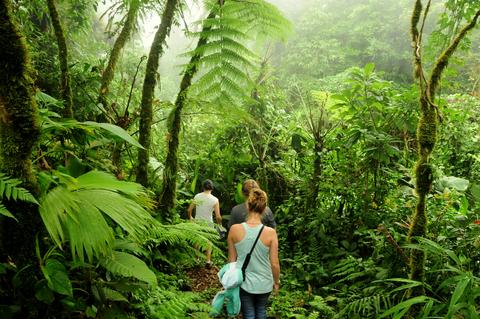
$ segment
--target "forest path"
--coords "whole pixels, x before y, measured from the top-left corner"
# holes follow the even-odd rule
[[[206,297],[205,302],[209,304],[211,303],[216,293],[222,289],[222,287],[219,281],[217,274],[220,269],[218,266],[214,265],[207,267],[203,265],[199,265],[189,269],[185,272],[190,279],[190,286],[193,292],[204,292]],[[242,315],[240,315],[232,319],[242,319]],[[221,319],[226,318],[233,318],[225,316],[223,317],[216,317]]]

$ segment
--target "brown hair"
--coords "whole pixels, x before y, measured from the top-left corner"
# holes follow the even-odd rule
[[[267,205],[268,197],[267,199],[267,194],[262,190],[258,188],[255,188],[251,190],[247,200],[247,205],[249,212],[253,212],[256,213],[261,214],[264,212]]]
[[[248,179],[244,181],[242,188],[242,192],[245,197],[248,198],[249,195],[251,190],[256,188],[260,188],[258,184],[255,180],[252,179]]]

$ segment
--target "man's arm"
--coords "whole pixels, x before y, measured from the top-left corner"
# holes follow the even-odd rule
[[[267,207],[262,219],[262,223],[267,226],[275,229],[276,227],[276,222],[275,222],[273,214],[270,208],[268,207]]]
[[[195,207],[195,203],[196,202],[192,201],[189,206],[187,211],[188,215],[188,219],[191,219],[189,220],[193,219],[192,215],[193,209]]]
[[[219,201],[217,200],[216,204],[214,206],[215,217],[216,217],[217,224],[221,225],[222,223],[222,218],[220,212]]]
[[[234,224],[238,224],[238,209],[237,211],[236,207],[237,206],[233,207],[231,211],[230,216],[228,223],[228,228],[230,229]]]

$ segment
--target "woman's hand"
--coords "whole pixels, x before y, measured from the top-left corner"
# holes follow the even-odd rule
[[[278,283],[274,283],[273,288],[273,293],[276,294],[278,293],[280,284],[278,281]]]

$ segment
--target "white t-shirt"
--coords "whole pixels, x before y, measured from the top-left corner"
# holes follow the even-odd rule
[[[203,192],[195,195],[194,200],[196,210],[196,214],[195,219],[200,220],[205,220],[213,223],[212,213],[214,210],[214,206],[219,202],[217,198],[211,194],[208,194]]]

